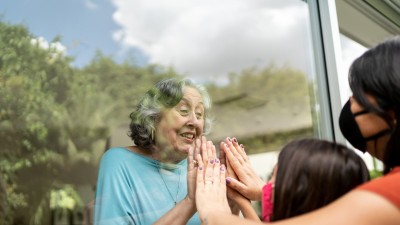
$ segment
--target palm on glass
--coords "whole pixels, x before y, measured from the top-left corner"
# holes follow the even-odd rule
[[[261,200],[262,192],[262,188],[266,183],[257,175],[255,171],[252,167],[243,147],[239,145],[235,137],[232,139],[228,137],[223,145],[221,145],[222,149],[225,153],[228,162],[234,173],[238,178],[229,176],[227,179],[228,186],[236,190],[248,199],[252,200],[257,201]]]
[[[199,163],[197,171],[196,196],[196,204],[200,218],[204,222],[205,215],[207,215],[211,212],[231,213],[231,212],[226,195],[226,187],[225,176],[226,170],[225,166],[220,163],[219,159],[215,158],[209,158],[209,160],[203,160],[202,156],[199,153],[196,158]]]
[[[201,155],[201,160],[203,165],[207,165],[208,160],[211,159],[216,159],[216,151],[215,147],[210,140],[208,142],[206,137],[202,136],[201,138],[197,138],[195,147],[189,149],[188,160],[188,178],[187,176],[188,184],[188,198],[194,202],[195,201],[196,189],[196,184],[197,168],[200,164],[200,162],[197,158],[198,155]]]

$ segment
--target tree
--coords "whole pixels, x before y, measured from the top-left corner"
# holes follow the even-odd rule
[[[112,129],[123,123],[129,123],[129,112],[137,100],[136,96],[160,79],[173,76],[177,76],[173,70],[155,65],[151,65],[140,68],[129,62],[118,64],[108,57],[104,56],[99,52],[89,65],[81,70],[70,66],[73,59],[66,56],[59,49],[60,39],[56,38],[50,43],[46,43],[29,33],[26,27],[0,22],[0,76],[0,140],[1,144],[0,159],[0,191],[5,190],[5,195],[0,195],[0,216],[0,224],[49,224],[50,213],[50,202],[52,190],[63,189],[67,184],[78,185],[95,183],[96,179],[98,161],[105,149],[107,140]]]

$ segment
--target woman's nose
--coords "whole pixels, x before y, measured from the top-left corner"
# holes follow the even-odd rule
[[[200,124],[200,119],[198,119],[196,114],[197,113],[193,112],[191,113],[190,114],[190,115],[188,119],[189,120],[188,123],[190,125],[198,127]]]

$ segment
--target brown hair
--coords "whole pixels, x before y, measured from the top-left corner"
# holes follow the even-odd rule
[[[292,217],[317,209],[328,204],[360,184],[369,180],[369,174],[366,166],[361,157],[357,155],[354,151],[340,144],[317,139],[300,139],[291,142],[284,146],[279,155],[274,194],[274,209],[271,221],[275,221]]]

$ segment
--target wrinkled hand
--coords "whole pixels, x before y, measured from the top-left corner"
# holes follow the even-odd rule
[[[197,146],[194,148],[190,148],[188,152],[188,157],[187,162],[188,160],[187,182],[188,192],[187,197],[190,201],[191,203],[195,204],[195,203],[196,179],[197,169],[195,166],[195,155],[199,154],[197,152],[199,148]]]
[[[197,171],[196,196],[196,204],[199,215],[202,222],[206,216],[211,213],[231,213],[226,195],[226,184],[225,177],[226,169],[224,165],[221,165],[219,159],[211,158],[207,161],[203,160],[200,154],[195,158],[198,160],[199,164]]]
[[[225,153],[227,160],[232,168],[237,177],[231,177],[230,173],[227,182],[228,186],[238,191],[242,195],[248,199],[258,201],[260,201],[262,196],[262,189],[265,183],[256,173],[252,167],[245,152],[243,147],[239,145],[236,138],[231,139],[227,137],[224,144],[221,144],[221,148]]]
[[[197,168],[200,163],[196,158],[198,155],[202,155],[202,159],[203,165],[206,165],[209,158],[216,159],[216,151],[215,147],[211,141],[207,141],[206,137],[202,136],[201,138],[197,138],[195,142],[196,142],[195,146],[194,148],[190,148],[188,152],[188,170],[187,174],[188,188],[188,193],[187,198],[192,201],[191,202],[195,203],[196,187]]]

